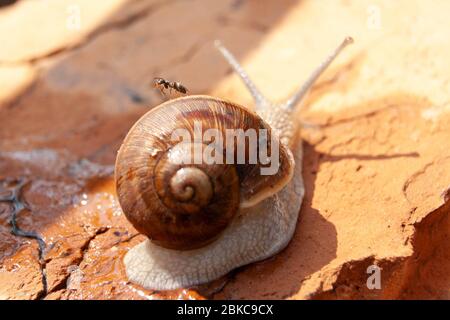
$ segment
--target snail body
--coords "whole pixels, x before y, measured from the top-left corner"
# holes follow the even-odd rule
[[[256,101],[256,113],[234,103],[222,99],[206,96],[189,96],[168,101],[149,111],[131,128],[118,153],[115,172],[117,193],[123,212],[138,231],[146,235],[148,239],[131,249],[124,258],[127,274],[130,280],[149,289],[166,290],[196,285],[213,280],[240,266],[265,259],[279,252],[288,244],[294,233],[304,193],[304,188],[301,170],[302,156],[302,141],[298,138],[299,126],[295,120],[296,106],[312,84],[346,44],[351,41],[348,37],[325,62],[318,68],[305,85],[284,104],[272,104],[261,95],[231,53],[219,44],[215,44],[245,83]],[[260,133],[268,131],[265,143],[277,152],[277,170],[270,175],[262,174],[262,170],[267,169],[267,162],[260,160],[249,163],[218,163],[205,161],[191,162],[202,148],[218,144],[217,137],[208,141],[194,139],[187,144],[171,138],[180,126],[195,135],[197,123],[203,128],[213,128],[222,134],[229,130],[254,130],[260,140]],[[244,153],[247,161],[254,150],[244,141]],[[216,157],[221,149],[214,149]]]

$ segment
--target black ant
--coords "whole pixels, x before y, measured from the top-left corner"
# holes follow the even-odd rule
[[[158,77],[153,79],[153,86],[161,91],[161,93],[165,94],[164,91],[165,89],[169,89],[171,94],[172,89],[182,94],[186,94],[188,91],[186,87],[184,86],[179,82],[172,81],[168,81],[162,78]]]

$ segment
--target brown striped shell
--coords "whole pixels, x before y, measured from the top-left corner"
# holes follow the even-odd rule
[[[117,155],[115,171],[115,177],[118,199],[123,211],[128,219],[138,231],[160,246],[172,249],[187,250],[204,246],[218,237],[236,215],[239,208],[251,206],[279,191],[292,177],[294,162],[290,151],[277,138],[267,139],[267,144],[279,149],[279,170],[273,175],[261,175],[260,168],[266,166],[260,162],[249,164],[249,154],[254,151],[245,139],[246,164],[235,164],[238,151],[234,150],[234,163],[213,163],[195,160],[196,155],[203,155],[208,146],[218,146],[214,138],[205,139],[204,133],[210,128],[217,128],[225,138],[227,129],[255,129],[259,136],[260,129],[267,129],[270,137],[274,134],[267,123],[262,120],[259,116],[243,107],[221,99],[205,96],[189,96],[166,102],[146,113],[132,128],[127,135]],[[174,139],[173,134],[178,129],[187,129],[193,139],[188,143],[180,143],[180,139]],[[193,140],[200,124],[202,140]],[[192,163],[180,163],[180,159],[189,159]],[[225,152],[219,148],[216,152]]]

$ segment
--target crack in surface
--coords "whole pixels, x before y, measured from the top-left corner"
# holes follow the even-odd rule
[[[408,189],[412,182],[414,182],[417,177],[425,173],[429,167],[430,167],[435,164],[435,161],[433,161],[426,164],[419,170],[414,173],[408,177],[404,183],[402,188],[402,192],[404,197],[408,203],[412,203],[411,202],[407,194]]]
[[[389,104],[385,106],[366,113],[359,114],[354,116],[338,119],[334,119],[331,117],[328,118],[325,123],[319,124],[315,124],[319,127],[324,128],[331,127],[348,123],[356,121],[360,119],[368,118],[373,117],[392,108],[395,108],[399,106],[396,104]]]
[[[77,270],[84,260],[86,254],[92,241],[96,239],[97,236],[105,233],[110,230],[110,227],[100,227],[91,235],[88,238],[79,249],[82,253],[82,256],[78,259],[74,260],[74,263],[67,268],[73,268],[73,270],[68,272],[58,283],[54,285],[52,289],[45,292],[45,296],[60,290],[64,290],[67,289],[68,281],[73,272],[73,271]],[[46,262],[48,263],[54,259],[51,259]]]
[[[420,280],[420,269],[430,261],[440,245],[439,238],[433,241],[432,237],[437,233],[448,232],[445,225],[450,213],[450,199],[445,199],[444,203],[434,210],[431,210],[421,222],[408,224],[414,228],[408,242],[412,249],[411,253],[405,256],[389,257],[377,257],[373,255],[358,259],[345,262],[336,267],[330,275],[323,274],[318,278],[335,278],[330,284],[330,290],[324,287],[325,280],[323,280],[315,291],[310,295],[309,299],[402,299],[406,291],[414,288],[415,282]],[[384,274],[388,274],[388,278],[383,278],[383,283],[390,284],[394,283],[397,285],[391,286],[383,286],[381,291],[375,293],[365,290],[351,291],[352,295],[348,296],[348,292],[338,289],[353,288],[352,284],[361,282],[351,278],[350,275],[355,272],[351,270],[367,266],[368,265],[376,265],[380,267]],[[430,229],[434,230],[433,235],[429,231]],[[358,289],[364,289],[362,286]],[[363,279],[368,276],[364,275]]]
[[[11,203],[13,207],[13,211],[10,218],[11,232],[15,236],[27,238],[35,240],[38,242],[38,252],[39,262],[42,279],[43,291],[37,295],[37,299],[40,299],[47,294],[47,287],[46,264],[45,260],[43,258],[44,252],[46,248],[46,244],[42,237],[35,231],[29,231],[21,229],[18,225],[17,220],[18,215],[25,210],[31,211],[30,207],[22,197],[23,189],[31,182],[23,178],[16,179],[7,179],[3,181],[10,190],[4,192],[0,197],[0,202],[6,202]]]
[[[10,100],[5,103],[5,107],[8,108],[12,108],[19,104],[21,100],[32,94],[37,85],[38,81],[36,78],[34,81],[33,81],[23,89],[20,93]],[[1,101],[0,104],[1,106]]]
[[[414,230],[409,242],[413,249],[413,253],[409,258],[407,267],[408,271],[403,282],[402,295],[408,295],[408,293],[413,293],[417,284],[424,280],[421,278],[424,268],[435,258],[435,254],[440,246],[443,246],[442,241],[445,241],[445,235],[449,236],[449,228],[448,230],[450,211],[450,199],[448,198],[442,197],[444,203],[436,209],[431,211],[419,222],[410,223]],[[405,298],[405,296],[401,296],[400,298]],[[429,293],[433,293],[431,290]]]
[[[441,157],[434,160],[423,165],[423,167],[412,174],[407,178],[403,185],[402,190],[404,198],[409,202],[407,203],[412,203],[412,202],[409,195],[408,197],[408,190],[412,183],[414,183],[418,177],[425,174],[432,166],[438,166],[439,163],[450,159],[450,155],[446,157]],[[445,201],[446,197],[442,197],[447,190],[444,190],[442,194],[441,193],[441,198]]]
[[[166,0],[151,4],[141,9],[137,12],[131,14],[123,19],[103,24],[96,29],[89,33],[82,39],[78,42],[73,44],[69,44],[55,49],[43,54],[25,59],[13,61],[6,60],[0,61],[0,66],[11,66],[25,64],[33,64],[43,60],[52,58],[60,54],[82,48],[88,45],[102,35],[114,30],[122,30],[127,28],[147,17],[151,14],[160,9],[173,3],[175,0],[170,1]]]
[[[193,58],[203,47],[205,43],[204,41],[200,41],[196,42],[187,49],[184,53],[179,56],[172,59],[166,63],[162,65],[160,65],[154,68],[153,72],[154,74],[158,74],[162,71],[160,70],[165,70],[169,69],[169,67],[173,66],[177,66],[182,64],[186,64],[190,62]]]

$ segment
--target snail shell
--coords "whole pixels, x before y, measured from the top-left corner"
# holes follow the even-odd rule
[[[241,106],[221,99],[205,96],[189,96],[166,102],[144,115],[130,130],[119,151],[116,162],[116,186],[119,202],[127,218],[140,233],[144,234],[155,244],[170,249],[187,250],[201,247],[216,239],[232,220],[239,209],[251,206],[279,191],[292,177],[294,162],[290,150],[279,142],[278,136],[271,139],[272,131],[269,125],[258,115]],[[267,146],[269,151],[275,146],[279,151],[279,167],[275,175],[261,175],[261,162],[236,164],[239,142],[245,142],[245,152],[247,161],[250,153],[254,152],[248,138],[233,144],[233,163],[219,163],[207,164],[204,160],[194,163],[197,152],[202,158],[204,149],[216,145],[225,146],[228,141],[215,141],[213,137],[205,140],[203,133],[212,128],[217,129],[224,140],[229,129],[253,130],[259,138],[263,128],[268,133]],[[186,129],[191,139],[189,143],[183,143],[178,139],[174,139],[173,133],[180,129]],[[203,132],[199,132],[201,140],[194,141],[195,131],[201,128]],[[212,148],[218,152],[224,152],[225,148]]]
[[[334,51],[312,74],[303,86],[284,103],[272,104],[262,95],[231,53],[218,42],[216,46],[243,81],[255,100],[256,114],[230,102],[206,96],[196,96],[179,99],[165,103],[146,114],[130,131],[119,152],[116,164],[116,183],[120,204],[127,217],[139,231],[147,235],[149,239],[132,248],[124,258],[128,279],[149,289],[166,290],[196,285],[216,279],[237,267],[267,258],[277,253],[287,245],[293,236],[304,193],[302,174],[302,142],[299,138],[296,117],[296,107],[316,80],[345,46],[354,40],[347,38]],[[275,176],[258,175],[261,164],[211,167],[207,166],[191,166],[181,169],[173,165],[171,156],[177,154],[179,158],[192,151],[193,146],[174,147],[166,141],[168,128],[174,128],[173,124],[184,123],[186,128],[192,128],[192,119],[199,119],[206,127],[270,129],[272,143],[279,143],[280,157],[280,169]],[[158,174],[160,167],[171,174]],[[221,173],[226,179],[219,178]],[[175,148],[177,152],[170,152]]]

